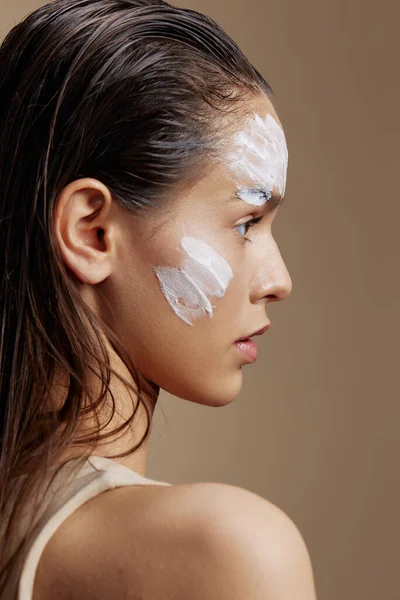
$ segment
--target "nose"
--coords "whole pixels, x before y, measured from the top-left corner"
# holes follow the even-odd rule
[[[273,240],[273,246],[269,245],[268,252],[261,257],[259,267],[252,290],[251,299],[251,303],[256,303],[263,299],[269,302],[275,302],[280,301],[286,298],[291,294],[292,288],[292,281],[289,273],[275,240]]]

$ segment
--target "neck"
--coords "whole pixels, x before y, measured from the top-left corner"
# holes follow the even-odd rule
[[[112,432],[124,424],[132,415],[135,409],[135,415],[128,426],[116,433],[98,441],[93,450],[93,443],[85,445],[84,442],[78,446],[69,445],[57,461],[57,464],[89,452],[93,455],[110,458],[143,476],[146,476],[148,438],[133,454],[114,458],[116,454],[127,452],[139,444],[146,430],[148,419],[150,419],[150,427],[159,392],[159,387],[145,381],[141,381],[141,397],[148,408],[149,417],[147,417],[145,408],[134,392],[122,383],[116,375],[112,373],[109,386],[115,402],[115,411],[110,421],[113,405],[109,391],[98,410],[101,425],[108,423],[106,427],[102,427],[100,434],[102,436]],[[126,380],[137,390],[137,386],[125,365],[109,346],[111,368]],[[97,430],[96,418],[92,414],[85,417],[85,422],[78,425],[77,439],[91,435]],[[94,399],[100,392],[100,381],[94,377],[90,387],[94,389]]]

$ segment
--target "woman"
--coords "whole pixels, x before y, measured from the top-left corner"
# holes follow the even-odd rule
[[[290,295],[291,280],[270,229],[285,191],[288,153],[282,127],[270,100],[270,86],[216,22],[195,11],[174,7],[161,0],[55,0],[29,15],[10,32],[0,48],[1,156],[1,343],[1,597],[28,600],[103,598],[246,599],[315,599],[311,562],[303,539],[291,519],[264,498],[238,487],[213,482],[177,485],[145,478],[147,440],[160,387],[188,401],[215,406],[228,405],[241,390],[243,365],[254,362],[256,350],[250,337],[269,328],[264,305]]]

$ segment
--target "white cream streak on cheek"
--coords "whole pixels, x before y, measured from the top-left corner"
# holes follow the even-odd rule
[[[237,185],[239,198],[251,204],[261,206],[270,198],[275,186],[283,197],[286,186],[288,159],[288,151],[283,130],[269,113],[264,120],[254,112],[254,118],[249,120],[244,130],[238,133],[234,140],[236,150],[228,155],[229,166],[237,175],[238,180],[242,178],[249,178],[265,190],[266,195],[262,195],[246,190],[243,186]]]
[[[159,266],[154,268],[164,295],[177,316],[190,325],[193,325],[193,320],[206,315],[211,318],[213,313],[211,304],[207,296],[223,297],[233,276],[231,268],[225,259],[219,255],[212,247],[202,240],[191,237],[182,237],[181,246],[187,254],[182,261],[181,269],[167,266]]]

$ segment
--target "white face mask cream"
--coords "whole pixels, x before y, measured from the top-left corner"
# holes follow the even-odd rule
[[[254,118],[249,119],[244,129],[234,137],[235,150],[228,155],[228,164],[237,176],[237,183],[243,178],[252,180],[261,190],[254,190],[242,185],[237,185],[237,195],[244,201],[253,205],[262,206],[270,197],[275,186],[283,198],[285,192],[288,161],[288,152],[284,132],[274,118],[269,113],[264,120],[254,112]]]
[[[233,275],[230,265],[212,247],[202,240],[192,237],[182,237],[181,246],[186,253],[180,268],[165,266],[159,266],[154,268],[164,295],[177,316],[190,325],[193,325],[193,320],[206,315],[211,319],[213,312],[208,296],[223,297]]]

